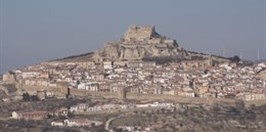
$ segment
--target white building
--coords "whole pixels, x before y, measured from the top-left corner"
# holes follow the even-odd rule
[[[104,124],[102,122],[98,121],[93,121],[86,119],[67,119],[65,120],[64,121],[64,125],[69,127],[80,126],[92,126],[93,125],[98,126]]]
[[[103,63],[103,68],[106,69],[113,69],[113,65],[111,61],[106,61],[104,62]]]

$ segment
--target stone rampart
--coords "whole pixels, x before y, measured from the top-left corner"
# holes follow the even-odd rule
[[[125,35],[124,38],[127,41],[143,41],[143,40],[152,38],[155,33],[156,33],[155,31],[155,27],[153,26],[130,26]]]

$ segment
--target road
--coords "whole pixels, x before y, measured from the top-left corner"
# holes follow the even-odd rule
[[[112,121],[117,119],[121,117],[121,115],[120,115],[116,117],[113,117],[107,120],[105,124],[105,130],[110,131],[108,132],[112,132],[112,129],[109,128],[109,126]]]

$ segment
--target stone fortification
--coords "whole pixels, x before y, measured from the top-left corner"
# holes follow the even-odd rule
[[[126,33],[125,33],[124,37],[125,41],[131,42],[132,41],[142,41],[150,39],[156,36],[158,34],[155,31],[155,27],[153,26],[130,26]]]
[[[160,62],[163,60],[169,62],[173,61],[192,60],[205,60],[210,58],[216,62],[226,62],[231,61],[227,58],[211,55],[209,54],[199,53],[183,49],[175,40],[157,33],[154,26],[129,26],[128,30],[126,31],[124,35],[120,40],[109,42],[101,49],[97,51],[92,53],[88,53],[75,56],[70,56],[62,59],[58,59],[55,61],[74,62],[92,62],[100,65],[103,61],[120,62],[141,61],[151,61]],[[6,79],[12,80],[12,76],[5,76],[5,80]]]
[[[92,58],[95,62],[110,61],[116,62],[117,61],[133,61],[154,60],[154,59],[158,60],[158,58],[170,60],[193,60],[197,59],[202,60],[210,58],[211,55],[194,52],[188,51],[179,46],[175,40],[159,34],[156,31],[154,26],[129,26],[129,27],[125,34],[123,38],[118,41],[110,42],[105,45],[105,47],[95,53]],[[225,61],[229,60],[225,58],[214,57],[213,55],[212,59],[217,60],[218,62]]]
[[[123,60],[130,61],[141,60],[144,58],[161,57],[186,58],[186,51],[179,47],[175,40],[162,36],[157,33],[156,34],[155,27],[153,26],[130,26],[126,32],[124,36],[124,38],[119,41],[109,43],[101,50],[94,54],[94,60],[101,61],[107,60],[110,61],[119,61]]]

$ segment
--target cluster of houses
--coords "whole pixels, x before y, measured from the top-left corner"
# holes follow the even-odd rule
[[[42,120],[46,119],[50,116],[62,116],[67,117],[68,113],[68,109],[66,108],[58,108],[60,109],[56,109],[52,111],[26,111],[28,112],[20,111],[13,111],[12,114],[12,118],[14,119],[23,120],[21,119],[26,120]]]
[[[168,109],[175,108],[179,109],[181,108],[180,104],[168,103],[154,102],[152,103],[147,103],[129,104],[106,104],[91,106],[85,103],[81,103],[74,105],[70,107],[69,111],[75,113],[93,113],[98,112],[107,113],[111,112],[124,111],[133,110],[141,108],[163,108]]]
[[[167,109],[174,108],[174,107],[180,109],[182,106],[178,104],[170,103],[166,103],[154,102],[152,103],[132,104],[108,104],[96,105],[92,106],[88,104],[84,103],[79,103],[76,105],[71,106],[69,109],[65,108],[62,108],[56,109],[52,111],[26,111],[28,112],[20,111],[13,111],[12,114],[11,118],[13,119],[22,120],[44,120],[49,118],[50,117],[59,116],[68,117],[69,112],[76,113],[82,113],[87,112],[85,113],[104,112],[117,112],[120,110],[126,110],[124,111],[132,110],[140,108],[163,108]],[[92,120],[77,118],[79,119],[69,119],[52,121],[50,126],[69,127],[75,127],[88,126],[86,127],[98,126],[103,124],[103,122],[99,121],[92,121]]]
[[[106,61],[102,63],[86,62],[48,62],[11,71],[3,75],[3,81],[8,82],[17,81],[23,86],[55,87],[59,87],[63,85],[69,88],[98,92],[118,92],[120,88],[125,88],[128,92],[140,94],[161,94],[191,97],[204,97],[225,98],[229,97],[242,98],[246,100],[250,100],[265,99],[266,88],[266,65],[262,63],[251,66],[238,66],[234,63],[226,63],[215,66],[213,66],[209,60],[196,60],[191,61],[183,61],[176,63],[172,63],[159,65],[154,62],[147,62],[137,61],[135,62],[129,61],[114,62]]]
[[[115,104],[105,104],[101,105],[89,106],[89,105],[85,103],[81,103],[70,107],[69,111],[72,112],[82,112],[80,113],[85,112],[102,112],[104,111],[109,112],[120,109],[122,110],[125,109],[131,108],[135,107],[133,105],[129,105]]]
[[[119,126],[115,128],[116,131],[120,131],[135,132],[152,132],[157,131],[153,128],[149,127],[144,128],[139,126]]]
[[[49,118],[50,117],[60,116],[63,117],[68,117],[68,115],[69,109],[65,108],[60,108],[52,111],[26,111],[28,112],[20,111],[13,111],[11,117],[12,119],[23,120],[45,120]],[[87,127],[98,126],[103,124],[103,122],[99,121],[92,121],[92,120],[77,118],[79,119],[69,119],[52,121],[51,124],[51,126],[64,127],[82,127],[86,126]]]
[[[86,119],[64,119],[66,120],[54,121],[51,122],[51,126],[64,127],[64,126],[69,127],[82,127],[87,126],[85,127],[99,126],[103,124],[103,122],[99,121],[94,121]]]

